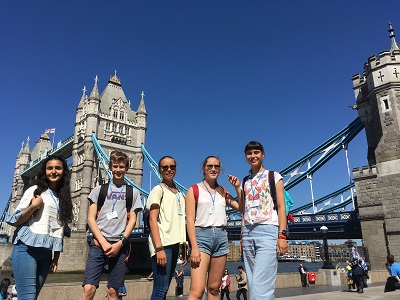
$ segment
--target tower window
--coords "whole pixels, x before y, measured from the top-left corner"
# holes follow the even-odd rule
[[[391,108],[389,96],[383,96],[385,97],[381,97],[381,108],[382,112],[387,112],[391,111]]]

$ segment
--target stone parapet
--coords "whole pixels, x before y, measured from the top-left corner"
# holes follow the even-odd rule
[[[38,300],[46,300],[50,299],[65,300],[80,300],[82,291],[81,283],[68,283],[63,284],[45,284],[39,296]],[[129,280],[125,282],[127,290],[127,299],[146,300],[150,299],[153,283],[146,280]],[[277,275],[276,288],[289,288],[297,287],[301,288],[301,280],[298,272],[293,273],[282,273]],[[370,279],[369,283],[385,283],[388,276],[388,271],[378,270],[369,272]],[[328,286],[326,273],[320,271],[316,273],[316,281],[315,285],[324,286]],[[106,282],[101,282],[94,298],[94,300],[101,300],[105,299],[106,286]],[[190,277],[186,276],[184,280],[184,295],[189,295]],[[235,276],[231,275],[231,292],[236,292],[237,288],[237,283]],[[346,273],[338,273],[337,275],[340,279],[341,285],[347,286],[346,277]],[[173,281],[168,292],[167,296],[175,296],[175,282]]]

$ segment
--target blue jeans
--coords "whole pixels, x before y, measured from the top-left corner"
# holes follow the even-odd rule
[[[12,268],[18,290],[18,299],[23,300],[35,300],[38,296],[40,291],[43,286],[48,274],[52,260],[52,250],[44,248],[28,246],[21,242],[14,244],[11,256]]]
[[[247,274],[248,290],[250,300],[257,300],[261,299],[265,300],[274,299],[275,284],[277,275],[277,255],[276,248],[278,233],[278,227],[274,225],[258,224],[253,225],[247,225],[243,227],[242,238],[243,254],[244,258],[245,270]]]
[[[162,300],[166,299],[166,296],[172,279],[174,275],[178,257],[179,253],[179,244],[172,245],[163,247],[166,254],[167,264],[164,268],[157,264],[156,255],[151,258],[152,260],[153,282],[154,283],[153,288],[152,294],[150,300]]]

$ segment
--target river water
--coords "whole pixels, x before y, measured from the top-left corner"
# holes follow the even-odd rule
[[[297,272],[298,272],[299,262],[278,262],[278,273]],[[323,262],[319,262],[311,263],[304,262],[301,264],[307,268],[309,272],[315,272],[319,270],[323,266]],[[228,270],[229,274],[237,274],[238,272],[237,267],[239,266],[243,266],[244,268],[244,263],[242,262],[227,262],[226,267]],[[187,277],[190,273],[190,269],[189,264],[185,266],[184,267],[184,272]],[[176,267],[179,268],[179,266]]]

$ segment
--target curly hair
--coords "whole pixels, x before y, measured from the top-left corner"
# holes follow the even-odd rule
[[[40,195],[49,188],[49,181],[46,175],[46,167],[47,163],[51,160],[57,160],[63,163],[63,175],[61,179],[58,183],[56,191],[59,199],[59,211],[58,215],[59,219],[64,225],[72,221],[73,213],[72,211],[73,207],[71,198],[70,187],[70,172],[66,160],[60,156],[54,155],[50,155],[43,161],[36,177],[36,182],[37,188],[34,192],[34,195]]]
[[[7,294],[7,291],[11,283],[11,280],[9,278],[5,278],[1,281],[0,286],[0,293],[4,295]]]

